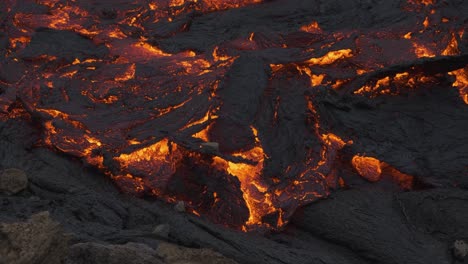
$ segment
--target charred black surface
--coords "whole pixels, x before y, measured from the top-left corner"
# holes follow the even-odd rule
[[[19,57],[25,60],[39,60],[42,58],[46,59],[49,56],[55,56],[59,61],[63,61],[63,63],[71,63],[77,58],[81,60],[88,58],[104,58],[108,53],[106,46],[97,46],[90,40],[85,38],[74,32],[55,30],[44,28],[38,28],[33,36],[30,43],[19,55]]]

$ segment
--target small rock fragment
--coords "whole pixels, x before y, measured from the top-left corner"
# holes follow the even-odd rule
[[[185,203],[183,201],[179,201],[174,207],[174,209],[178,212],[185,212]]]
[[[468,252],[468,245],[465,241],[461,240],[457,240],[454,242],[453,249],[453,253],[454,257],[460,260],[462,260],[467,256]]]
[[[210,152],[219,152],[219,143],[215,142],[205,142],[207,143],[202,143],[201,145],[202,149],[207,151]]]
[[[0,174],[0,192],[3,193],[11,194],[15,194],[27,188],[28,183],[28,179],[26,173],[22,170],[14,168],[4,169]]]
[[[37,196],[32,196],[28,199],[32,202],[36,202],[41,200],[41,198]]]
[[[157,226],[156,227],[153,231],[153,234],[155,234],[159,236],[164,238],[168,238],[169,237],[170,229],[170,225],[166,224],[161,224]]]

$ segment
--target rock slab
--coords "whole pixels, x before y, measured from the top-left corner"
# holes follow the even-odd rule
[[[28,178],[25,172],[22,170],[14,168],[4,169],[0,174],[0,193],[13,194],[14,194],[18,193],[27,188],[28,182]]]
[[[68,242],[69,238],[64,234],[59,224],[51,219],[48,212],[42,212],[32,216],[27,222],[20,222],[8,224],[4,223],[0,224],[0,264],[60,264],[67,254]]]

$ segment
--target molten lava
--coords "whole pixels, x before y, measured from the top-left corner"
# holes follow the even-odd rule
[[[374,158],[370,157],[354,156],[352,160],[352,165],[361,176],[369,181],[374,182],[379,181],[381,176],[382,171],[380,161]]]
[[[43,130],[42,144],[60,152],[79,158],[111,177],[124,192],[140,196],[154,196],[169,202],[185,201],[189,211],[225,225],[247,231],[258,228],[274,229],[284,226],[298,207],[327,196],[331,190],[346,185],[338,175],[340,151],[359,139],[340,135],[322,123],[323,108],[314,102],[324,91],[368,98],[396,96],[445,81],[457,89],[462,100],[468,105],[468,68],[464,65],[441,70],[444,60],[455,60],[463,56],[464,27],[460,17],[449,17],[438,10],[445,7],[436,0],[401,0],[400,12],[406,17],[414,17],[412,25],[390,24],[382,28],[369,27],[359,30],[339,29],[326,24],[325,19],[297,16],[304,21],[287,23],[289,28],[283,31],[274,23],[254,27],[256,21],[247,23],[258,31],[248,30],[241,25],[199,36],[214,15],[227,16],[257,11],[274,1],[248,0],[145,0],[123,1],[9,0],[0,5],[1,25],[0,44],[6,47],[0,51],[0,113],[2,120],[28,114]],[[375,158],[355,154],[350,163],[358,174],[374,183],[388,176],[403,189],[412,189],[414,178]]]
[[[414,177],[410,175],[403,173],[386,163],[382,162],[375,158],[357,155],[352,158],[352,165],[357,172],[361,176],[365,179],[371,182],[376,182],[380,181],[383,177],[390,178],[394,182],[399,185],[399,187],[405,190],[412,189],[414,182]]]

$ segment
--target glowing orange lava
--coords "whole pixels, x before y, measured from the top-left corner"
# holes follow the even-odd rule
[[[188,211],[202,217],[208,211],[232,206],[231,217],[242,214],[233,227],[247,231],[259,228],[273,229],[283,227],[298,207],[328,196],[332,190],[346,185],[339,170],[343,164],[350,166],[367,181],[376,182],[389,178],[403,189],[412,189],[414,178],[373,157],[353,153],[353,159],[343,158],[340,152],[352,143],[350,135],[342,135],[321,119],[323,105],[315,105],[315,100],[324,96],[332,103],[342,93],[367,101],[377,97],[399,96],[428,86],[441,79],[450,81],[464,102],[468,104],[468,67],[435,74],[427,74],[407,65],[418,65],[438,58],[447,59],[461,56],[465,31],[460,18],[438,10],[442,5],[434,0],[407,0],[397,7],[403,14],[387,25],[357,29],[330,27],[324,16],[306,16],[300,15],[285,23],[287,31],[283,32],[280,18],[270,13],[271,24],[258,24],[254,21],[241,21],[232,29],[211,21],[212,17],[259,12],[275,1],[251,0],[140,0],[126,1],[101,10],[98,1],[34,0],[10,0],[0,4],[0,10],[8,13],[0,26],[2,41],[0,68],[0,120],[28,114],[42,131],[41,145],[78,158],[112,178],[124,192],[139,195],[152,195],[168,202],[186,201]],[[192,36],[209,24],[216,32],[200,36]],[[204,199],[194,202],[185,194],[195,190]],[[41,8],[30,12],[22,6],[24,1]],[[73,36],[77,43],[66,43]],[[410,21],[413,25],[404,25],[400,21]],[[220,224],[231,225],[225,218]]]
[[[356,156],[354,156],[352,160],[352,164],[353,166],[359,174],[360,175],[367,180],[371,182],[375,182],[380,180],[380,178],[382,171],[380,163],[380,161],[372,157]]]

